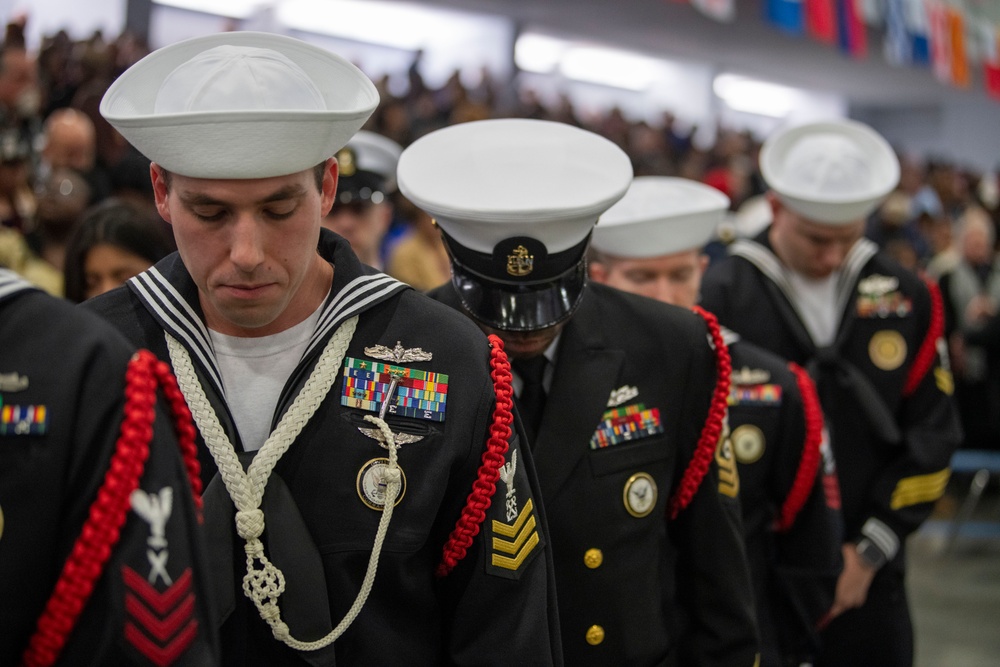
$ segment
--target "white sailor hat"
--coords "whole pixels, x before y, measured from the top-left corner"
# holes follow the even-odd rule
[[[380,203],[387,193],[394,191],[396,187],[396,168],[402,148],[399,144],[386,137],[372,132],[361,130],[342,148],[336,154],[339,165],[339,177],[336,202],[341,204],[364,203]]]
[[[578,305],[586,280],[585,253],[592,228],[601,214],[624,195],[633,177],[630,159],[616,144],[594,133],[562,123],[527,119],[503,119],[468,122],[428,133],[403,151],[397,170],[399,190],[409,199],[437,220],[452,260],[454,285],[465,308],[478,320],[500,330],[527,331],[549,327],[567,318]]]
[[[296,39],[275,34],[252,32],[228,32],[187,40],[154,51],[129,68],[110,86],[100,105],[101,114],[146,157],[172,172],[198,178],[250,179],[283,175],[305,170],[333,156],[367,120],[380,100],[375,86],[359,69],[338,55]]]
[[[760,172],[767,184],[789,209],[811,221],[835,225],[858,221],[870,214],[897,185],[901,173],[897,156],[887,141],[870,127],[855,121],[841,120],[815,123],[790,128],[772,135],[764,142],[760,152]]]
[[[683,178],[647,176],[635,178],[625,196],[603,214],[593,233],[591,244],[594,249],[613,256],[625,258],[647,258],[673,254],[689,250],[700,249],[709,241],[729,206],[730,199],[717,189],[699,182]]]

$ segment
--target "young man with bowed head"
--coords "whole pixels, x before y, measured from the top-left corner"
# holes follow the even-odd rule
[[[469,122],[429,133],[403,151],[396,174],[402,194],[436,218],[451,256],[453,280],[431,294],[502,338],[513,359],[518,412],[529,434],[550,519],[563,645],[568,665],[755,665],[758,655],[749,575],[742,541],[735,464],[722,436],[729,390],[729,359],[713,318],[587,282],[585,252],[597,217],[624,194],[633,176],[629,158],[611,142],[588,131],[555,122],[515,119]]]
[[[943,321],[939,289],[893,262],[863,237],[865,219],[897,185],[900,169],[896,154],[885,140],[865,124],[844,120],[809,124],[782,130],[767,138],[760,153],[760,171],[768,186],[774,221],[756,237],[732,244],[729,258],[708,268],[702,287],[702,304],[746,339],[806,368],[816,383],[839,472],[845,532],[844,560],[817,664],[907,666],[913,661],[913,633],[904,584],[905,540],[928,517],[948,482],[950,457],[961,438],[942,333]]]
[[[367,119],[379,100],[373,84],[345,59],[295,39],[263,33],[233,32],[189,40],[155,51],[124,73],[106,93],[102,114],[148,158],[158,212],[172,226],[179,251],[89,305],[172,365],[200,430],[206,471],[206,522],[225,665],[552,664],[561,662],[547,534],[530,455],[508,426],[512,420],[503,348],[451,311],[359,261],[345,240],[320,226],[336,195],[339,165],[333,157]]]
[[[728,420],[732,450],[738,464],[744,535],[752,576],[761,642],[762,667],[809,664],[817,649],[816,632],[832,602],[834,587],[841,568],[842,527],[836,474],[814,386],[804,369],[743,340],[735,332],[722,329],[733,367]],[[729,207],[729,199],[713,187],[688,179],[665,177],[637,177],[624,197],[602,216],[593,233],[588,270],[592,281],[690,309],[696,307],[702,277],[710,259],[703,251]]]

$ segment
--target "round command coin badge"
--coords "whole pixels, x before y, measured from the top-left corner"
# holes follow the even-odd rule
[[[640,518],[646,516],[652,512],[657,500],[657,487],[654,479],[648,473],[640,472],[633,475],[627,480],[623,493],[623,498],[626,509],[632,516]]]
[[[905,360],[907,352],[906,342],[898,331],[890,330],[883,330],[874,334],[869,343],[869,353],[871,360],[876,367],[885,371],[893,371],[900,367]]]
[[[389,469],[389,458],[375,458],[365,463],[359,472],[357,478],[357,489],[359,496],[366,506],[372,509],[381,511],[386,503],[386,494],[388,487],[385,477]],[[400,474],[400,487],[393,506],[399,504],[405,494],[406,486],[406,479],[401,468],[397,467]]]
[[[756,425],[744,424],[734,429],[731,435],[731,441],[737,461],[743,464],[750,464],[760,459],[764,452],[765,446],[765,438],[763,433]]]

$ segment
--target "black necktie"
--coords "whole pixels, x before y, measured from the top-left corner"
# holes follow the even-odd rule
[[[548,361],[544,355],[539,355],[528,359],[516,359],[512,361],[512,366],[523,382],[523,386],[517,401],[518,410],[526,431],[530,445],[533,449],[546,399],[546,394],[543,382],[545,371]]]

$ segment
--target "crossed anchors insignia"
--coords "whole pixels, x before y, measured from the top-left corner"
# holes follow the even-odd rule
[[[517,462],[517,450],[515,449],[511,455],[511,460],[499,468],[499,476],[503,480],[507,487],[506,496],[506,518],[507,522],[511,522],[518,514],[516,492],[514,485]]]
[[[396,345],[392,348],[380,344],[372,347],[364,347],[365,354],[376,359],[398,363],[404,363],[420,361],[430,361],[433,357],[432,353],[425,351],[418,347],[412,348],[403,348],[400,341],[397,341]]]
[[[165,537],[165,527],[172,511],[172,500],[173,488],[164,486],[158,493],[148,493],[139,488],[133,491],[130,497],[130,502],[133,509],[150,527],[150,536],[147,540],[147,559],[150,565],[150,572],[147,580],[152,584],[160,577],[168,587],[174,583],[166,569],[166,564],[169,556],[167,539]]]

